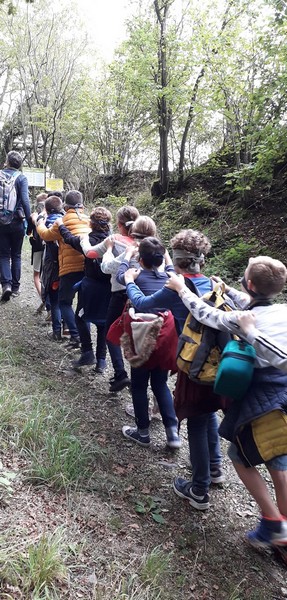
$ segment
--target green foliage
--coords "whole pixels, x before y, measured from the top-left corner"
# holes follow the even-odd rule
[[[152,518],[156,523],[161,524],[165,524],[166,521],[161,513],[166,511],[162,506],[162,499],[158,497],[153,497],[149,496],[143,501],[137,501],[135,507],[135,511],[140,514],[147,515],[145,514],[150,514]]]
[[[205,270],[206,275],[213,275],[217,274],[228,282],[238,280],[243,274],[248,262],[248,259],[256,253],[256,243],[252,244],[239,239],[234,243],[233,247],[229,248],[218,254],[208,259]]]

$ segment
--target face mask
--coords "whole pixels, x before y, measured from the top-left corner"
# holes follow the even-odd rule
[[[247,282],[245,278],[245,276],[243,276],[240,282],[243,287],[246,291],[252,298],[256,298],[261,297],[260,294],[258,294],[252,290],[247,287]]]

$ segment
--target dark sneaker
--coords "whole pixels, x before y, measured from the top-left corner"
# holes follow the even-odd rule
[[[123,426],[122,428],[122,432],[125,438],[126,438],[136,443],[141,446],[145,447],[149,447],[150,445],[150,439],[149,435],[142,436],[136,427]]]
[[[121,377],[115,377],[113,381],[110,382],[110,386],[109,391],[112,392],[118,392],[122,390],[126,387],[130,385],[130,379],[125,375]]]
[[[182,443],[176,427],[167,427],[166,430],[166,436],[167,440],[166,442],[167,446],[173,449],[177,449],[181,447]]]
[[[2,289],[2,293],[1,300],[2,302],[6,302],[9,301],[12,294],[12,289],[10,284],[3,284]]]
[[[226,478],[221,468],[222,467],[212,467],[210,471],[210,478],[212,483],[215,484],[219,484],[224,482]]]
[[[14,298],[19,297],[20,295],[20,291],[18,290],[12,290],[12,292],[11,297]]]
[[[75,349],[80,348],[80,338],[77,336],[71,336],[69,342],[68,340],[67,348]]]
[[[41,303],[38,307],[35,312],[36,315],[40,314],[44,311],[45,307],[45,303],[43,302],[41,302]]]
[[[73,361],[73,366],[75,367],[79,367],[87,365],[91,365],[95,364],[96,360],[95,359],[94,352],[92,351],[88,351],[86,352],[82,352],[82,353],[79,359],[75,361]]]
[[[104,359],[98,359],[96,365],[95,372],[101,374],[103,373],[107,366],[106,364],[106,360]]]
[[[206,510],[210,507],[209,500],[209,496],[207,492],[204,496],[199,496],[193,493],[192,488],[192,482],[179,477],[174,479],[173,486],[174,492],[179,496],[188,500],[192,507],[201,510]]]
[[[48,332],[47,337],[51,340],[59,342],[63,341],[61,336],[61,332]]]
[[[272,546],[283,545],[287,545],[287,521],[285,520],[281,521],[277,520],[273,520],[262,517],[258,526],[256,530],[248,532],[246,535],[246,541],[251,545],[256,548],[263,548]]]

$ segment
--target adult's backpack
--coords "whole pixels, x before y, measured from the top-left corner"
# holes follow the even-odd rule
[[[222,352],[225,346],[233,337],[230,333],[217,330],[199,322],[189,313],[186,319],[182,332],[179,337],[177,356],[177,364],[178,368],[188,375],[191,380],[201,384],[211,385],[214,383]],[[216,283],[213,289],[202,296],[202,300],[211,306],[226,312],[233,310],[234,306],[232,302],[224,293],[224,284]],[[186,285],[195,293],[200,296],[198,289],[191,279],[186,279]]]
[[[17,171],[11,175],[4,170],[0,170],[0,223],[4,225],[10,224],[12,220],[17,207],[17,193],[15,185],[16,180],[20,173],[21,172]]]

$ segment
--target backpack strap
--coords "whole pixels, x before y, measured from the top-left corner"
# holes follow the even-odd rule
[[[188,288],[188,289],[194,293],[199,297],[201,297],[201,296],[197,287],[193,281],[192,278],[184,277],[185,284]]]

